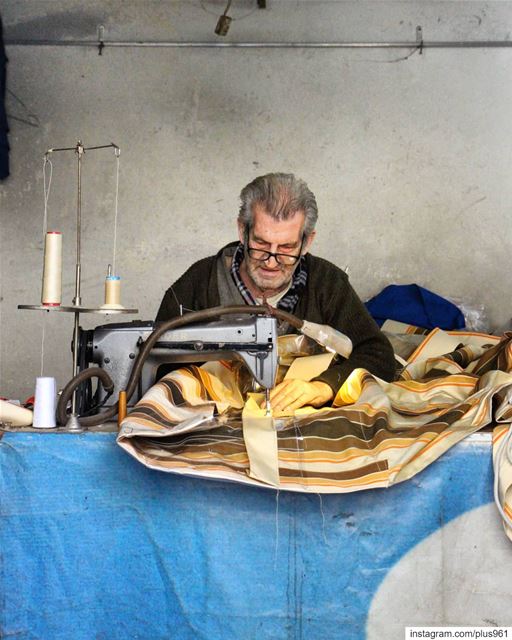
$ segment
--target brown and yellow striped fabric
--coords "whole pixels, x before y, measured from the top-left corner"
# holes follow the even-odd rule
[[[512,409],[508,401],[508,392],[512,390],[512,332],[501,337],[482,334],[433,330],[412,353],[395,382],[387,383],[360,369],[355,370],[340,389],[331,406],[320,409],[302,408],[292,416],[274,417],[277,447],[278,483],[275,488],[302,492],[339,493],[389,486],[411,478],[467,435],[492,424],[512,422]],[[246,381],[240,368],[229,362],[214,362],[199,367],[191,366],[169,373],[149,391],[122,423],[118,439],[119,445],[148,467],[163,471],[265,486],[270,486],[250,476],[250,462],[243,436],[242,411],[244,406]],[[291,355],[286,347],[288,364]]]

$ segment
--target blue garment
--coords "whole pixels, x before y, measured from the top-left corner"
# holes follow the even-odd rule
[[[438,327],[445,330],[461,329],[465,328],[465,320],[463,314],[456,305],[436,294],[416,284],[407,285],[390,285],[386,287],[377,295],[365,303],[366,307],[380,327],[386,319],[390,319],[424,328],[431,329]]]

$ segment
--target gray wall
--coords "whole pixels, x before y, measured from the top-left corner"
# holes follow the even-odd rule
[[[315,252],[348,269],[354,287],[366,299],[388,284],[417,282],[445,296],[484,305],[492,327],[510,319],[507,270],[511,243],[510,216],[512,148],[512,49],[428,49],[402,60],[410,50],[216,49],[106,49],[101,57],[94,48],[9,46],[8,88],[26,105],[8,95],[8,112],[19,119],[35,113],[40,126],[33,127],[11,118],[12,176],[0,186],[1,232],[0,395],[22,398],[33,391],[35,377],[40,374],[42,329],[45,324],[44,371],[64,385],[71,373],[72,316],[17,310],[17,305],[39,303],[42,262],[43,186],[42,157],[48,147],[73,146],[80,137],[86,145],[115,142],[122,148],[117,269],[123,280],[123,304],[139,308],[138,318],[153,318],[165,288],[197,258],[211,254],[234,237],[239,189],[256,175],[274,170],[295,172],[306,180],[318,197],[320,216]],[[511,38],[512,2],[269,1],[268,10],[255,10],[255,2],[239,0],[233,6],[234,21],[226,41],[414,41],[416,25],[422,25],[425,40],[505,40]],[[80,2],[73,0],[4,0],[1,8],[6,38],[95,38],[98,24],[105,25],[105,39],[214,41],[214,24],[225,3],[212,0],[181,2]],[[111,152],[90,152],[84,162],[83,303],[94,306],[102,303],[104,275],[112,254],[115,164]],[[48,227],[61,229],[65,237],[64,303],[71,303],[73,284],[76,172],[74,155],[55,154]],[[102,316],[82,316],[82,326],[89,328],[106,321]]]

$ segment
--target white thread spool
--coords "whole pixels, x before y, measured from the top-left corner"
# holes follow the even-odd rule
[[[42,305],[53,306],[59,306],[61,302],[62,276],[62,234],[58,231],[48,231],[45,237],[44,263],[41,300]]]
[[[121,280],[119,276],[111,275],[110,274],[106,276],[105,283],[105,302],[101,309],[121,309],[125,308],[121,304],[121,292],[120,290]]]
[[[36,383],[33,418],[33,428],[54,428],[56,424],[55,414],[56,410],[56,380],[52,377],[36,377]]]

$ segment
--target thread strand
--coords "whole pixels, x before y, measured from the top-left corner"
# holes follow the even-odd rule
[[[116,148],[115,152],[116,158],[116,176],[115,199],[114,231],[113,246],[113,250],[112,269],[113,275],[116,275],[116,266],[117,236],[118,214],[119,188],[120,159],[120,150]]]
[[[51,187],[53,168],[52,163],[47,154],[45,154],[43,162],[43,183],[44,205],[43,225],[42,234],[43,249],[45,244],[45,239],[47,231],[48,215],[48,204]],[[40,371],[40,375],[43,376],[44,370],[45,333],[46,321],[46,313],[43,312],[41,336],[41,348]],[[48,185],[47,186],[46,168],[49,163],[50,169],[48,181]]]

